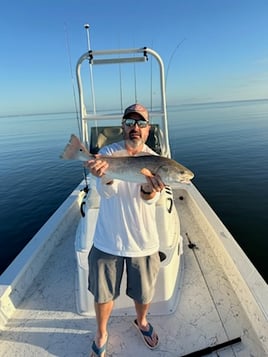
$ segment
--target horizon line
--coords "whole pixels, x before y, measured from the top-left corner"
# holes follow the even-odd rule
[[[258,99],[250,99],[230,100],[215,101],[197,102],[188,102],[177,104],[167,104],[167,107],[178,106],[186,106],[190,105],[194,106],[201,105],[214,105],[221,104],[234,103],[255,102],[261,102],[268,101],[268,98],[260,98]],[[73,114],[78,114],[80,113],[75,111],[71,110],[69,111],[65,111],[45,112],[40,112],[13,114],[0,114],[0,118],[6,118],[22,116],[33,116],[37,115],[37,116],[57,114],[56,115],[64,114],[68,114],[75,113]]]

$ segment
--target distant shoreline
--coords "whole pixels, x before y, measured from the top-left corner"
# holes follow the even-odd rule
[[[244,103],[263,102],[267,102],[268,98],[261,98],[259,99],[253,99],[231,100],[227,101],[225,100],[221,101],[203,102],[194,102],[175,104],[170,104],[169,103],[168,108],[173,107],[186,107],[191,106],[195,107],[196,106],[217,105],[223,105]],[[60,111],[58,112],[39,112],[31,113],[9,114],[0,114],[0,119],[3,118],[31,116],[55,115],[70,114],[77,114],[77,112],[73,111]],[[105,111],[113,110],[115,109],[108,109],[110,110],[105,109]]]

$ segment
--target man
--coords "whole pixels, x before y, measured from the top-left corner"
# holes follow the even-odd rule
[[[106,179],[105,174],[108,164],[105,160],[88,161],[88,166],[92,174],[98,177],[97,184],[97,190],[101,197],[100,208],[93,241],[93,246],[89,254],[89,289],[94,296],[97,327],[96,335],[92,345],[92,356],[105,356],[108,335],[107,326],[113,307],[113,301],[118,297],[123,270],[125,263],[127,270],[127,295],[134,300],[137,317],[134,322],[146,345],[152,349],[156,348],[159,342],[158,337],[152,326],[147,320],[146,316],[154,293],[155,284],[160,265],[159,252],[159,240],[155,222],[155,205],[164,186],[160,176],[146,177],[147,183],[141,184]],[[148,137],[150,128],[148,110],[140,104],[133,104],[125,110],[122,122],[124,141],[108,145],[100,150],[100,154],[110,155],[117,151],[126,150],[129,155],[136,155],[142,152],[155,154],[145,143]]]

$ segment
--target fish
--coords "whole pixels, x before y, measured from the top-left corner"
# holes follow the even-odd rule
[[[178,183],[189,183],[194,177],[194,173],[183,165],[172,159],[157,155],[153,155],[143,152],[136,156],[128,156],[126,150],[116,152],[112,155],[102,155],[98,154],[96,155],[90,154],[86,147],[82,144],[76,135],[72,134],[69,141],[60,157],[61,159],[68,160],[78,160],[82,161],[97,160],[104,160],[108,163],[108,167],[105,173],[106,177],[112,180],[116,179],[124,181],[138,183],[142,184],[147,182],[146,176],[159,175],[164,183],[172,186]]]

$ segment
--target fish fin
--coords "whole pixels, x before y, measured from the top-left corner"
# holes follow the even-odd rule
[[[140,173],[144,175],[145,176],[150,177],[154,177],[154,176],[150,170],[146,168],[144,168],[140,170]]]
[[[83,160],[85,161],[91,158],[92,156],[88,151],[85,146],[81,143],[77,136],[73,134],[72,134],[69,141],[60,157],[61,159],[70,160]]]
[[[168,174],[169,170],[169,167],[166,165],[162,165],[160,166],[159,166],[156,172],[157,175],[160,171],[161,171],[167,174]]]

